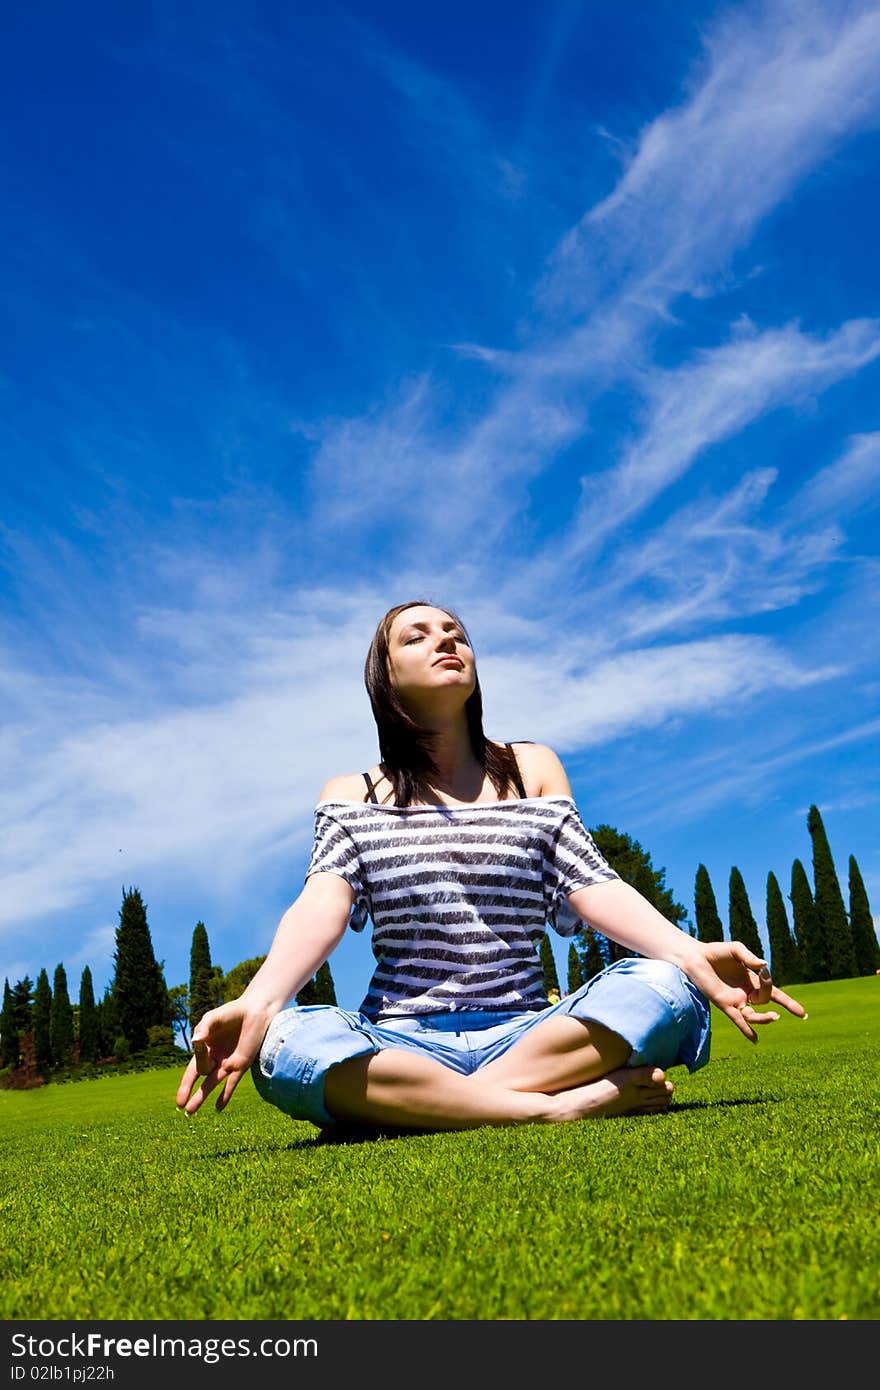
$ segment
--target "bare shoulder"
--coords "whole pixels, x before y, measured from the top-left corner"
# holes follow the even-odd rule
[[[515,741],[512,745],[521,769],[526,790],[530,796],[571,795],[571,786],[563,764],[553,749],[546,744]]]
[[[352,773],[331,777],[323,786],[318,797],[318,801],[330,801],[334,800],[351,801],[360,801],[364,799],[366,789],[362,773]]]

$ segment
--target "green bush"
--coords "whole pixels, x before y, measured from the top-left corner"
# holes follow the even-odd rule
[[[171,1026],[159,1025],[153,1025],[148,1028],[148,1052],[158,1047],[174,1046],[174,1031]]]

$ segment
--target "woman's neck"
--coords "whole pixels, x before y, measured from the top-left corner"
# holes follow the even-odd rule
[[[474,753],[466,721],[460,718],[444,721],[436,719],[424,725],[433,736],[429,746],[431,757],[437,769],[437,777],[431,780],[436,789],[458,799],[465,800],[477,794],[483,783],[484,770]]]
[[[430,743],[430,753],[439,775],[445,781],[450,781],[469,769],[479,766],[473,752],[469,731],[466,724],[456,720],[447,724],[435,722],[428,726],[432,736]]]

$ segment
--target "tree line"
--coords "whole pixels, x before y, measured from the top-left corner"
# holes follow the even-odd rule
[[[769,963],[775,982],[782,986],[870,975],[880,970],[880,951],[867,893],[856,857],[848,856],[848,901],[846,905],[820,811],[812,804],[806,820],[812,847],[812,883],[800,858],[792,863],[789,894],[790,918],[780,883],[772,871],[767,874],[765,919],[768,948],[766,955],[741,872],[733,865],[729,873],[726,932],[709,874],[704,864],[697,865],[694,887],[694,926],[689,922],[686,908],[674,900],[665,883],[665,870],[655,870],[649,855],[637,841],[605,824],[591,831],[598,849],[623,879],[637,888],[664,916],[704,942],[738,939]],[[567,988],[570,993],[618,958],[633,954],[586,925],[568,946]],[[548,937],[540,942],[546,992],[561,989]]]
[[[174,1031],[179,1032],[188,1051],[193,1028],[208,1009],[240,996],[266,956],[241,962],[227,973],[213,963],[205,924],[199,920],[192,933],[189,981],[167,988],[163,962],[156,959],[144,900],[138,887],[124,888],[115,940],[113,977],[100,1000],[96,1000],[90,967],[83,967],[77,1004],[70,997],[65,966],[56,965],[51,986],[46,968],[41,969],[35,983],[27,976],[11,985],[6,978],[0,1015],[0,1078],[5,1085],[27,1087],[74,1074],[91,1074],[119,1063],[159,1064],[180,1059]],[[336,1003],[335,988],[328,963],[296,996],[299,1004]]]

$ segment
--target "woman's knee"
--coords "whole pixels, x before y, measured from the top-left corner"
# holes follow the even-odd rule
[[[360,1015],[329,1005],[297,1006],[281,1012],[270,1025],[258,1056],[251,1068],[255,1086],[261,1097],[293,1118],[309,1120],[318,1126],[333,1122],[324,1104],[325,1079],[330,1068],[345,1061],[375,1052],[378,1045],[370,1035],[370,1026]]]
[[[621,1035],[630,1045],[629,1065],[648,1063],[665,1067],[681,1062],[693,1070],[707,1061],[710,1027],[708,1003],[678,967],[662,960],[633,957],[618,960],[565,1000],[573,1017],[599,1022]]]

